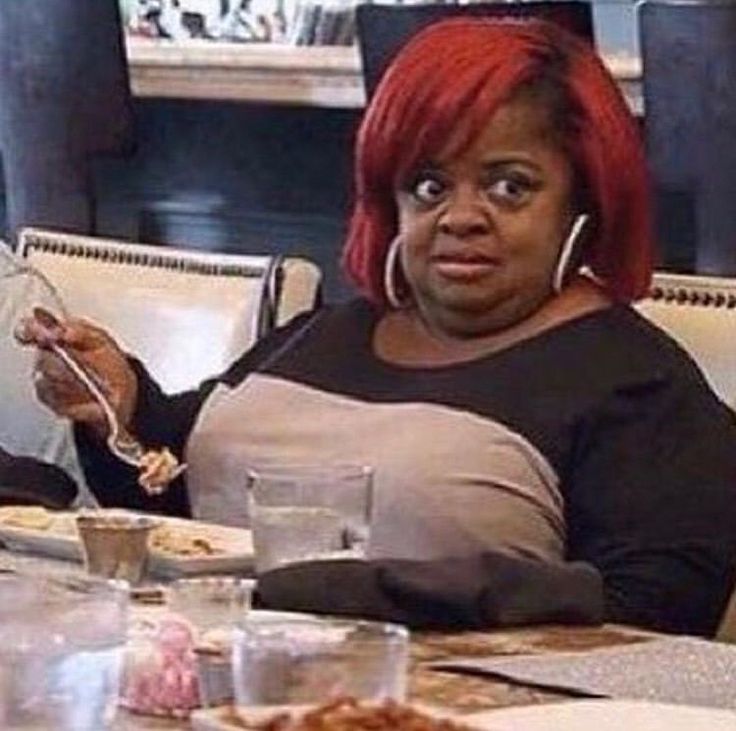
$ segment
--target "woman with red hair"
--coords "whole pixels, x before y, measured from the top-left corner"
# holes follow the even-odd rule
[[[162,394],[139,363],[127,359],[104,332],[76,320],[52,329],[28,320],[21,337],[40,346],[38,394],[51,408],[85,425],[77,430],[88,479],[101,502],[227,520],[233,505],[244,504],[242,468],[229,475],[217,451],[226,440],[237,441],[245,464],[253,468],[276,461],[371,464],[375,472],[373,517],[367,561],[331,560],[284,566],[259,577],[260,599],[270,606],[373,616],[420,625],[475,627],[549,621],[620,621],[682,632],[713,633],[733,582],[736,556],[736,425],[686,354],[629,306],[648,286],[652,255],[646,170],[637,128],[613,80],[588,46],[560,29],[539,21],[455,20],[435,24],[415,36],[391,63],[365,114],[357,143],[355,205],[344,255],[345,267],[364,297],[305,315],[258,344],[226,373],[190,393],[172,397]],[[135,475],[113,460],[93,436],[106,430],[99,410],[47,348],[61,342],[105,382],[125,424],[147,443],[169,445],[190,467],[162,496],[147,496],[136,487]]]

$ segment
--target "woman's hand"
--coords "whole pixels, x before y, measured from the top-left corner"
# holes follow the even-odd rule
[[[52,351],[52,345],[60,345],[93,377],[116,411],[122,426],[127,427],[131,421],[137,397],[137,378],[126,357],[111,336],[102,329],[83,320],[75,319],[59,322],[51,314],[37,308],[32,317],[22,319],[15,331],[16,340],[25,345],[35,345],[38,349],[34,372],[34,384],[38,399],[60,416],[88,425],[101,435],[107,435],[108,426],[102,409],[86,388]]]

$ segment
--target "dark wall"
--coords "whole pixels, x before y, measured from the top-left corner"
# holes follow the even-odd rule
[[[99,160],[94,165],[97,200],[97,232],[102,235],[221,251],[261,253],[275,251],[306,255],[319,264],[325,273],[327,296],[344,297],[350,290],[340,279],[338,261],[350,200],[352,142],[358,119],[358,111],[216,102],[140,99],[135,102],[137,149],[132,158]]]

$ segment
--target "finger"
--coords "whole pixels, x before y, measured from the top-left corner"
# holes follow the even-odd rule
[[[95,401],[75,401],[59,394],[49,382],[42,378],[35,382],[35,389],[38,400],[59,416],[75,421],[100,423],[104,420],[104,415]]]
[[[64,344],[79,351],[87,351],[96,350],[104,348],[113,352],[118,350],[115,340],[103,329],[83,319],[70,319],[64,323],[61,339]]]
[[[57,328],[48,328],[33,317],[26,317],[21,319],[14,329],[14,337],[20,344],[27,345],[35,345],[41,348],[48,348],[59,341],[62,333],[61,329]]]
[[[41,373],[46,380],[50,383],[61,393],[76,394],[87,399],[92,398],[87,389],[77,378],[63,361],[56,355],[47,351],[41,351],[36,359],[35,367],[35,371]]]

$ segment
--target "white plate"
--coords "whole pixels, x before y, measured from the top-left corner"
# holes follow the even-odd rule
[[[622,731],[723,731],[736,731],[736,712],[690,706],[653,703],[642,701],[596,700],[575,701],[487,711],[461,717],[463,722],[475,729],[487,731]]]
[[[179,555],[155,549],[151,550],[150,565],[151,573],[158,576],[169,577],[207,573],[252,571],[254,555],[251,531],[214,524],[171,517],[147,514],[151,518],[165,527],[182,531],[188,534],[192,533],[211,542],[218,552],[214,554],[197,556]],[[47,528],[27,528],[2,523],[2,513],[8,508],[0,508],[0,540],[10,549],[56,558],[81,561],[82,553],[80,540],[76,532],[74,511],[54,511],[51,525]],[[110,513],[132,512],[115,509]]]

